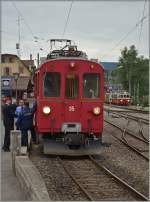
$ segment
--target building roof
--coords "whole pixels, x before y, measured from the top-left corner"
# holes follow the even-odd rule
[[[28,85],[30,78],[31,77],[19,77],[19,78],[17,82],[17,89],[20,90],[27,90]],[[16,81],[14,80],[12,80],[12,89],[15,90],[16,88]]]
[[[29,67],[32,66],[34,66],[34,60],[22,60],[20,61],[24,62],[25,65]]]
[[[14,57],[16,57],[20,62],[21,60],[21,62],[27,69],[30,73],[31,73],[31,72],[28,67],[27,64],[16,55],[14,54],[10,54],[4,53],[6,54],[1,54],[1,58],[3,58],[7,56]]]
[[[118,64],[118,62],[99,62],[103,65],[104,69],[109,70],[113,70],[117,68]]]

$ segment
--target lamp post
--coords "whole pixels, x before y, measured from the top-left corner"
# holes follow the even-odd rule
[[[15,72],[14,74],[13,72],[15,83],[16,81],[16,102],[17,100],[17,96],[18,98],[17,91],[17,84],[19,77],[20,73]]]

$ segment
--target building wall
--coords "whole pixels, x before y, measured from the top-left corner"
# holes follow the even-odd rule
[[[16,72],[20,73],[20,76],[29,76],[29,78],[31,74],[30,72],[27,68],[16,56],[6,55],[7,56],[3,56],[2,61],[2,63],[0,65],[1,71],[1,75],[4,76],[13,76],[13,73],[17,73]]]
[[[17,98],[22,98],[23,93],[27,91],[28,82],[31,77],[31,73],[28,69],[26,65],[19,59],[17,55],[9,54],[2,54],[1,57],[1,62],[0,66],[1,72],[1,86],[2,96],[8,95],[11,96],[15,97],[16,93],[16,89],[13,85],[14,81],[14,77],[13,73],[20,73],[19,78],[17,82],[21,79],[21,82],[24,83],[24,89],[23,87],[20,91],[19,85],[17,91],[18,93]]]

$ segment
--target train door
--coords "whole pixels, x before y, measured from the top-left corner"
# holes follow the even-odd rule
[[[64,107],[65,113],[65,122],[79,122],[80,116],[80,111],[79,94],[79,76],[75,74],[67,74],[65,78],[65,96],[64,103],[65,109]]]

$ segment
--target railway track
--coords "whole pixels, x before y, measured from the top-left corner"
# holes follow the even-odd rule
[[[141,117],[137,117],[129,114],[128,113],[126,114],[119,112],[111,112],[112,116],[113,114],[117,116],[119,117],[117,118],[122,117],[129,121],[130,120],[136,121],[138,123],[139,131],[139,135],[142,137],[143,141],[149,143],[149,140],[147,136],[146,138],[143,132],[143,123],[147,125],[149,124],[149,120]],[[129,133],[133,136],[131,131],[128,130]]]
[[[140,117],[134,116],[128,113],[129,112],[124,113],[120,112],[114,112],[112,111],[111,113],[116,115],[120,117],[124,117],[124,118],[133,120],[139,122],[143,123],[147,125],[149,124],[149,120],[142,117]]]
[[[136,109],[123,106],[112,105],[110,106],[110,104],[105,104],[105,106],[112,107],[122,109],[128,110],[132,112],[133,110],[134,113],[138,113],[149,114],[149,111],[145,111],[140,109]]]
[[[107,120],[103,120],[107,123],[118,129],[122,132],[122,136],[120,137],[117,136],[112,134],[111,135],[118,140],[123,144],[135,152],[139,155],[143,157],[145,160],[149,161],[148,155],[147,157],[145,154],[146,151],[148,153],[148,149],[149,143],[147,140],[148,139],[138,137],[137,135],[133,134],[134,133],[130,131],[125,128],[124,129],[117,125]],[[132,137],[133,138],[134,138],[139,141],[143,143],[147,146],[147,150],[145,150],[145,148],[142,149],[137,147],[137,146],[132,145],[128,140],[127,137],[127,135]]]
[[[59,157],[58,156],[58,160],[63,167],[64,169],[74,182],[82,191],[85,195],[89,201],[105,200],[109,201],[110,200],[141,200],[148,201],[148,198],[136,190],[118,177],[105,167],[101,165],[91,156],[89,156],[88,159],[84,160],[65,160]]]

